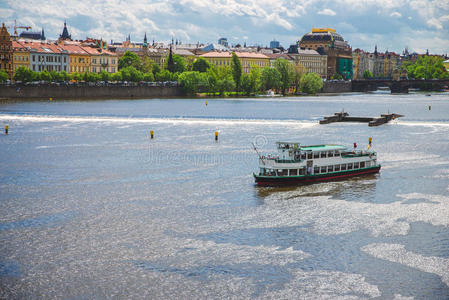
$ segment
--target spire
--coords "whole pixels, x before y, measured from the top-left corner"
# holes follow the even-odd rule
[[[145,33],[143,42],[143,46],[144,48],[148,47],[147,39],[146,32]]]
[[[427,48],[426,53],[427,57],[429,54],[429,50]]]
[[[64,26],[63,31],[59,38],[63,40],[71,40],[71,36],[68,31],[66,23],[66,21],[64,21]]]
[[[46,40],[45,33],[44,34],[44,29],[42,28],[41,36],[41,40]]]
[[[376,57],[378,55],[377,46],[376,44],[375,46],[375,50],[374,53]]]

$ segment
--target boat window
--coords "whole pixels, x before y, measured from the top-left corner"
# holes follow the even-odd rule
[[[336,171],[340,171],[340,165],[335,165],[334,171],[335,170]]]
[[[299,172],[300,175],[305,175],[306,174],[306,170],[304,166],[303,168],[300,169]]]
[[[348,171],[349,170],[353,169],[353,164],[351,163],[349,163],[347,167]]]
[[[333,151],[329,151],[328,153],[328,157],[334,157],[334,152]]]
[[[371,165],[370,161],[367,161],[365,164],[366,167],[370,167]]]
[[[291,169],[290,172],[290,176],[297,176],[298,174],[298,169]]]
[[[360,162],[360,168],[365,168],[365,162]]]
[[[328,167],[324,166],[322,167],[321,168],[321,173],[326,173],[327,169],[327,168]]]
[[[309,152],[307,156],[307,159],[312,159],[312,152]]]
[[[320,168],[316,166],[314,168],[314,174],[319,174],[320,172]]]
[[[341,166],[341,170],[344,171],[346,170],[346,164],[342,164]]]
[[[327,152],[326,153],[325,151],[321,152],[321,156],[320,154],[321,158],[326,158],[327,156]]]
[[[303,152],[301,154],[301,159],[304,160],[306,159],[306,154],[307,153]]]
[[[319,152],[314,152],[313,155],[314,160],[315,158],[319,158]]]
[[[359,162],[355,162],[357,163],[354,163],[354,169],[358,169],[359,167]]]
[[[340,151],[335,151],[335,155],[336,157],[340,156]]]
[[[278,176],[287,176],[288,174],[288,170],[280,169],[278,171]]]
[[[334,166],[328,166],[328,172],[333,172],[334,170]]]

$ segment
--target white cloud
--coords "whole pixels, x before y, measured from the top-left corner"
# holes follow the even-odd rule
[[[402,17],[402,14],[398,12],[394,11],[396,12],[391,13],[390,16],[393,17],[399,18]]]
[[[325,9],[324,9],[318,12],[318,14],[323,15],[334,16],[337,14],[332,10],[327,8]]]
[[[433,18],[429,20],[428,19],[427,23],[429,27],[433,27],[439,30],[443,29],[443,27],[441,23],[438,19],[434,18]]]

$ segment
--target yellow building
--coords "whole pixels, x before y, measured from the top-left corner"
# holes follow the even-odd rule
[[[13,48],[13,74],[15,74],[16,70],[21,67],[24,67],[30,69],[30,51],[25,45],[18,41],[14,41],[12,42]]]
[[[114,73],[118,71],[118,61],[116,53],[100,48],[84,46],[82,47],[90,56],[91,62],[89,71],[95,73],[100,73],[101,71],[105,71],[110,73]]]
[[[84,50],[80,45],[74,44],[64,43],[63,45],[59,45],[68,53],[69,59],[68,57],[69,62],[68,73],[82,73],[90,71],[91,59],[89,53]]]
[[[242,71],[246,73],[250,72],[252,66],[257,66],[261,68],[269,67],[270,63],[269,62],[269,58],[265,55],[260,53],[242,52],[234,52],[240,60],[242,67]],[[209,63],[219,67],[220,66],[231,66],[232,56],[232,52],[209,52],[199,56],[206,59]]]

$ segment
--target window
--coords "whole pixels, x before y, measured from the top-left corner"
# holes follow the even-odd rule
[[[35,55],[32,56],[32,61],[35,62]]]
[[[112,67],[111,71],[113,72],[111,73],[115,73],[115,67]]]
[[[328,172],[333,172],[334,170],[334,166],[328,166]]]
[[[338,157],[340,156],[340,151],[335,151],[335,156]]]
[[[313,156],[314,159],[319,158],[319,152],[315,152],[314,151]]]
[[[306,170],[304,166],[303,168],[300,169],[299,172],[300,175],[305,175],[306,174]]]
[[[345,171],[347,168],[346,164],[342,164],[341,167],[341,171]]]
[[[302,152],[300,158],[302,159],[300,160],[305,160],[306,158],[306,153]]]
[[[320,172],[320,168],[317,166],[315,166],[314,169],[314,174],[319,174]]]
[[[327,169],[327,167],[326,166],[322,166],[321,169],[321,173],[326,173]]]
[[[365,168],[365,162],[360,162],[360,168]]]
[[[64,63],[66,63],[66,57],[64,57]]]
[[[335,165],[334,170],[335,172],[340,171],[340,165]]]
[[[347,167],[348,170],[352,170],[353,168],[353,163],[349,163]]]
[[[327,156],[327,152],[326,153],[325,151],[321,152],[321,156],[320,154],[321,158],[326,158]]]
[[[312,159],[312,152],[309,152],[307,155],[307,159]]]
[[[354,169],[358,169],[359,167],[359,162],[355,162],[357,163],[354,163]]]
[[[291,169],[290,172],[290,176],[297,176],[298,174],[298,169]]]
[[[36,68],[35,67],[37,66],[33,65],[33,71],[36,71]]]
[[[333,157],[334,156],[334,152],[333,151],[329,151],[328,153],[328,157]]]

